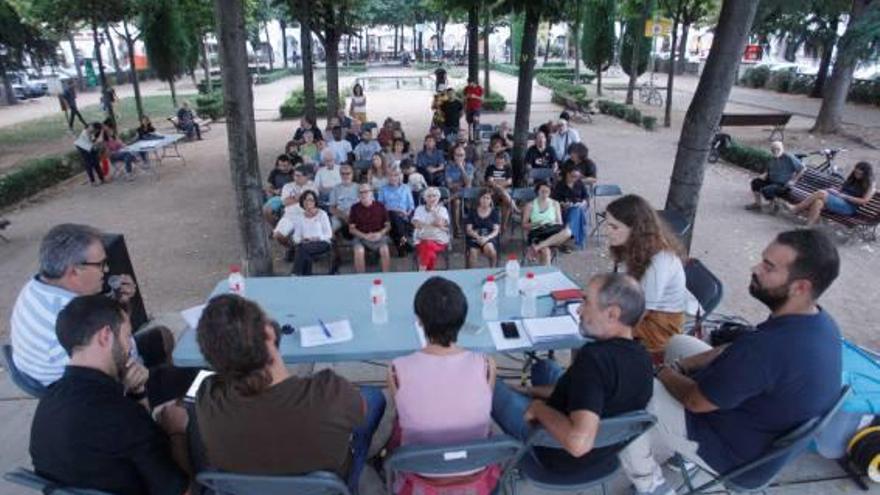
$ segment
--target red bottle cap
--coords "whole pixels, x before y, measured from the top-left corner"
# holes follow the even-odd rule
[[[514,254],[512,254],[508,256],[508,260],[516,260],[518,259],[516,255]]]
[[[533,279],[535,276],[533,272],[528,272],[526,276],[527,276],[528,279]]]
[[[495,276],[493,275],[489,275],[487,278],[487,282],[494,282],[495,280]]]
[[[234,265],[230,265],[229,268],[230,273],[240,273],[241,270],[239,265],[238,265],[232,264]]]
[[[374,279],[373,284],[374,285],[382,285],[382,283],[381,279]]]

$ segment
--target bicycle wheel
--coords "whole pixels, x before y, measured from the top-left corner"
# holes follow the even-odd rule
[[[655,90],[650,93],[648,104],[660,107],[664,106],[663,105],[663,98],[659,91]]]

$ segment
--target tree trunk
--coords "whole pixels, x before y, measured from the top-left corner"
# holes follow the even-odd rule
[[[210,63],[207,50],[207,46],[204,40],[204,36],[200,36],[199,39],[200,49],[202,61],[202,66],[204,73],[206,89],[206,93],[209,94],[213,92],[213,87],[210,69]]]
[[[545,45],[545,50],[543,63],[546,65],[549,59],[550,50],[551,44],[551,38],[552,22],[548,20],[547,24],[548,28],[547,39]]]
[[[345,59],[344,63],[347,67],[348,66],[350,62],[351,35],[346,35]]]
[[[817,73],[816,80],[810,93],[809,96],[813,98],[821,98],[823,94],[824,84],[827,79],[831,64],[834,47],[837,41],[836,34],[827,38],[823,44],[819,69]],[[838,25],[837,19],[835,19],[829,28],[829,31],[836,33]]]
[[[722,6],[711,49],[694,95],[685,117],[679,141],[665,208],[680,212],[693,227],[705,170],[706,159],[715,130],[729,96],[756,11],[758,0],[725,0]],[[692,227],[685,236],[684,242],[689,252],[694,228]]]
[[[479,77],[479,3],[474,2],[468,10],[467,40],[468,50],[468,80],[478,81]]]
[[[401,27],[395,24],[394,27],[394,36],[393,57],[396,59],[398,55],[398,46],[399,40],[398,33],[400,28]]]
[[[851,30],[859,23],[871,0],[853,0],[846,33],[843,36],[838,44],[837,55],[831,75],[824,88],[822,104],[814,125],[810,132],[822,134],[830,134],[839,132],[842,127],[842,119],[849,88],[853,80],[854,71],[858,62],[854,51],[860,47],[854,45],[853,35]]]
[[[287,24],[285,20],[281,19],[279,22],[281,31],[282,41],[283,66],[285,69],[289,69],[289,62],[287,38],[286,34]]]
[[[274,71],[274,51],[271,42],[268,29],[268,22],[264,22],[263,25],[264,33],[266,37],[266,45],[268,52],[269,63],[269,67],[270,71]]]
[[[412,30],[413,37],[412,38],[412,50],[414,57],[417,55],[417,36],[416,29],[415,25],[413,25]]]
[[[95,49],[95,56],[99,71],[99,76],[102,94],[102,97],[108,91],[109,87],[103,65],[103,60],[100,47],[97,22],[93,20],[92,23],[92,31]],[[115,125],[116,121],[113,109],[113,105],[109,104],[107,107],[107,118]]]
[[[178,104],[176,92],[175,82],[173,77],[168,81],[169,85],[171,94],[172,103],[174,108],[178,108]]]
[[[526,10],[520,56],[517,98],[514,127],[513,170],[515,184],[522,185],[524,181],[525,169],[524,159],[529,131],[529,127],[537,38],[540,16],[540,11],[538,7],[530,5]]]
[[[85,83],[82,72],[82,69],[80,65],[80,59],[76,44],[75,39],[72,32],[67,32],[68,41],[70,45],[74,60],[74,66],[77,76],[77,89],[82,92],[85,88]]]
[[[369,31],[367,26],[366,25],[363,29],[365,44],[366,62],[369,62],[370,58],[371,47],[370,46]]]
[[[680,17],[677,15],[673,17],[672,34],[672,38],[670,48],[670,55],[668,71],[664,120],[664,127],[671,127],[671,114],[673,94],[674,75],[675,75],[677,66],[675,48],[677,45],[677,34]]]
[[[633,46],[630,63],[630,73],[625,103],[628,105],[633,105],[633,99],[635,87],[638,77],[638,67],[640,55],[641,41],[641,37],[644,36],[644,28],[649,12],[650,4],[650,0],[641,0],[641,17],[642,21],[638,25],[641,31],[633,34]]]
[[[326,62],[325,66],[327,89],[327,119],[336,116],[338,108],[339,92],[338,53],[338,47],[341,37],[340,35],[332,30],[329,30],[325,35],[325,42],[324,46],[326,55]]]
[[[244,18],[244,4],[239,0],[214,0],[215,21],[222,72],[229,160],[232,183],[235,190],[240,235],[243,249],[246,274],[250,276],[269,276],[273,274],[272,261],[268,240],[266,224],[262,217],[263,194],[255,127],[252,88],[248,72],[246,43],[247,37]]]
[[[306,117],[310,119],[314,122],[317,116],[315,100],[314,69],[311,32],[310,11],[311,2],[303,2],[304,8],[304,12],[301,21],[301,28],[300,41],[302,58],[303,76],[304,112]]]
[[[0,77],[2,77],[2,80],[5,98],[8,105],[16,105],[19,103],[16,98],[13,91],[11,79],[9,77],[2,57],[0,57]]]
[[[678,58],[680,62],[678,66],[679,70],[680,70],[679,74],[682,74],[684,72],[687,61],[687,44],[689,35],[690,23],[686,22],[682,22],[682,35],[679,43],[678,50]]]
[[[484,83],[483,85],[484,95],[487,99],[490,94],[490,62],[491,64],[490,56],[489,43],[490,33],[489,29],[490,23],[490,17],[487,11],[484,21],[484,37],[483,41],[484,61],[483,67],[484,75]]]
[[[423,32],[420,31],[418,34],[417,57],[418,62],[423,62],[424,60],[423,45]]]
[[[138,74],[135,63],[135,54],[134,52],[135,42],[129,30],[127,21],[122,22],[128,54],[130,67],[130,80],[133,88],[136,107],[139,120],[145,115],[140,91]]]
[[[575,21],[575,26],[573,31],[574,43],[575,65],[574,84],[580,84],[580,70],[581,66],[580,43],[580,21],[579,19]],[[600,82],[597,86],[597,95],[601,95],[601,85]],[[601,68],[597,72],[598,80],[601,81]]]
[[[124,83],[122,72],[120,69],[119,61],[117,55],[116,48],[108,26],[105,22],[103,27],[103,31],[106,39],[110,48],[111,58],[115,72],[115,76],[116,84],[119,85]]]

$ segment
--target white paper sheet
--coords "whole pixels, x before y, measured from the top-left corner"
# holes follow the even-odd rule
[[[488,328],[494,344],[498,351],[531,347],[531,343],[523,327],[521,320],[515,320],[519,334],[519,338],[513,339],[509,339],[504,337],[500,321],[485,322]]]
[[[578,289],[579,287],[561,272],[557,271],[541,274],[536,274],[534,278],[536,282],[537,288],[536,297],[548,296],[552,292],[558,290]]]
[[[330,333],[330,337],[327,337],[320,325],[306,326],[299,329],[302,347],[310,347],[340,343],[352,340],[353,334],[349,320],[341,320],[333,322],[325,322],[327,328]]]
[[[578,327],[574,320],[568,315],[555,317],[537,318],[523,320],[523,325],[530,338],[533,343],[545,342],[579,335],[578,334]]]
[[[197,328],[198,322],[207,304],[202,304],[184,310],[180,312],[181,317],[183,318],[189,327],[194,330]]]
[[[574,320],[578,325],[580,322],[580,318],[579,313],[580,307],[582,303],[569,303],[566,308],[568,313]]]

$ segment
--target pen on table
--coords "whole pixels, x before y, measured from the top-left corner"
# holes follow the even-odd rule
[[[318,322],[324,334],[327,338],[332,338],[332,334],[330,333],[329,329],[322,319],[318,318]]]

